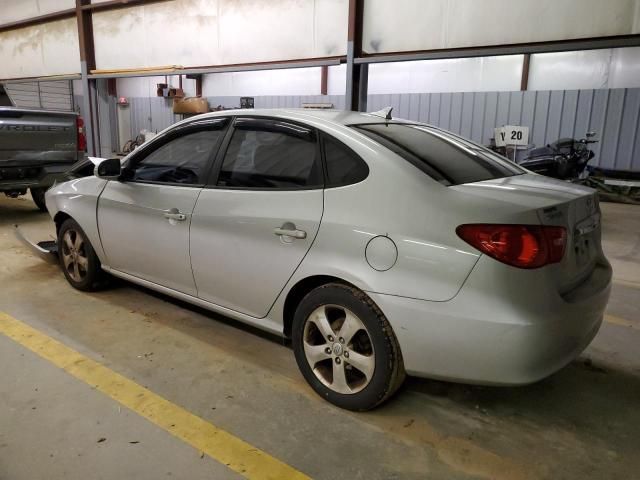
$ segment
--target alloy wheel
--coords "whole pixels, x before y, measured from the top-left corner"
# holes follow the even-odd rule
[[[372,379],[375,367],[375,354],[371,338],[362,320],[349,310],[337,305],[323,305],[312,312],[306,320],[303,336],[303,346],[306,359],[315,375],[325,386],[340,394],[354,394],[364,389]]]
[[[70,229],[64,232],[61,251],[64,267],[71,279],[76,282],[80,282],[86,277],[88,269],[88,259],[83,236],[73,229]]]

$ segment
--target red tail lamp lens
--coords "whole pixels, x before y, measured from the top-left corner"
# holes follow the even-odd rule
[[[470,224],[457,226],[456,232],[458,236],[483,253],[503,263],[520,268],[538,268],[548,264],[560,262],[563,257],[566,244],[566,231],[564,227],[530,225]]]

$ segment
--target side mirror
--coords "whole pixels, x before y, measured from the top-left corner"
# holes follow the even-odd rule
[[[121,175],[121,163],[119,158],[111,158],[103,161],[94,168],[94,175],[99,178],[106,180],[118,180]]]

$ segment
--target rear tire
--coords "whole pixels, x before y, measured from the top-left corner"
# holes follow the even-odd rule
[[[317,394],[341,408],[357,411],[365,411],[376,407],[392,396],[402,384],[406,376],[399,344],[389,322],[374,302],[363,292],[344,284],[332,283],[318,287],[305,296],[298,306],[293,321],[292,338],[295,357],[302,374]]]
[[[33,186],[30,190],[31,196],[38,209],[43,212],[47,212],[47,209],[45,199],[45,193],[47,189],[46,187],[41,187],[33,188]]]
[[[101,264],[92,246],[84,232],[75,220],[71,219],[67,219],[62,224],[58,233],[58,254],[60,265],[67,280],[74,288],[84,291],[94,291],[102,287],[106,283],[107,275],[101,268]]]

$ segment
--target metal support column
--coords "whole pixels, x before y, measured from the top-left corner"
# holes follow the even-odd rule
[[[95,129],[93,127],[93,111],[91,99],[91,93],[90,82],[87,76],[87,66],[85,61],[81,61],[81,79],[83,95],[83,112],[85,112],[85,116],[84,120],[85,124],[85,132],[87,143],[87,150],[90,156],[96,156],[95,142],[93,137]]]
[[[81,79],[83,90],[83,103],[85,115],[85,127],[88,153],[93,156],[97,156],[99,149],[99,142],[97,139],[97,131],[96,112],[93,107],[94,103],[91,99],[95,97],[95,81],[88,78],[89,71],[96,68],[91,11],[83,8],[83,6],[90,5],[90,0],[76,0],[76,16],[78,28],[78,32],[81,66]]]
[[[523,55],[523,63],[521,79],[521,91],[525,91],[528,90],[529,78],[530,66],[531,56],[530,52]]]
[[[347,68],[346,75],[346,109],[357,111],[365,111],[368,86],[368,67],[362,68],[363,64],[356,64],[354,60],[362,55],[362,41],[363,19],[364,0],[349,0],[347,57],[346,64]]]

